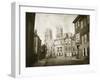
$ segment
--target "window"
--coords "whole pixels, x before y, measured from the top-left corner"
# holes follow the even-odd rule
[[[87,56],[87,48],[85,48],[85,56]]]
[[[58,47],[57,50],[57,52],[62,52],[62,47]]]
[[[82,44],[87,43],[87,34],[83,35],[85,36],[82,36]]]
[[[62,52],[62,47],[60,47],[60,52]]]
[[[87,43],[87,34],[85,34],[84,37],[84,43]]]
[[[88,48],[84,48],[83,51],[83,56],[88,56],[87,49]]]
[[[84,36],[82,36],[82,44],[84,44]]]
[[[84,57],[85,55],[85,47],[84,49]]]
[[[76,36],[76,42],[79,42],[80,40],[80,33],[77,33]]]
[[[83,28],[83,24],[84,26],[83,21],[82,19],[81,22],[80,20],[81,28]]]
[[[59,52],[59,46],[57,49],[57,52]]]

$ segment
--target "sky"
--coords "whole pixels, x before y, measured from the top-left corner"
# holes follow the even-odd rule
[[[75,33],[74,24],[72,23],[73,21],[77,16],[78,15],[66,14],[56,14],[42,13],[36,13],[35,22],[35,30],[37,30],[37,33],[42,41],[43,44],[44,42],[45,37],[43,36],[45,36],[45,32],[47,28],[51,29],[52,31],[53,39],[57,38],[56,37],[56,27],[60,26],[61,27],[63,28],[63,33],[68,33],[69,32],[74,34]]]

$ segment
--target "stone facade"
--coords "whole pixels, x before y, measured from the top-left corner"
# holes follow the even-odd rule
[[[37,57],[37,59],[38,61],[41,53],[41,40],[37,33],[37,31],[35,29],[34,36],[34,46],[33,44],[34,48],[34,53]]]
[[[89,41],[89,36],[90,32],[89,28],[90,24],[89,21],[90,23],[89,16],[90,15],[78,15],[73,22],[75,26],[75,30],[76,40],[77,51],[79,52],[77,52],[79,56],[80,59],[82,56],[89,57],[89,48],[90,50]]]
[[[56,38],[54,40],[52,37],[52,31],[49,29],[46,30],[45,35],[45,44],[47,48],[47,52],[46,57],[71,57],[76,54],[76,50],[75,41],[74,35],[71,33],[63,33],[63,28],[61,27],[57,27],[56,30],[56,36],[55,34]]]
[[[47,48],[47,52],[46,57],[48,57],[52,56],[53,52],[53,43],[52,34],[52,30],[48,28],[47,30],[46,28],[45,37],[45,44]]]
[[[54,39],[55,49],[55,55],[61,57],[72,57],[74,53],[75,54],[76,54],[75,50],[76,52],[75,40],[71,38],[75,36],[72,35],[72,33],[63,33],[63,28],[56,28],[58,29],[57,32],[59,32],[55,35],[57,35],[55,41]]]

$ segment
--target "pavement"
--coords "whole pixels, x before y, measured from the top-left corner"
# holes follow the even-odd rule
[[[88,60],[78,59],[77,59],[74,57],[59,57],[55,58],[51,58],[45,59],[40,60],[33,65],[34,66],[50,66],[63,65],[75,65],[84,64],[88,64],[90,62]]]

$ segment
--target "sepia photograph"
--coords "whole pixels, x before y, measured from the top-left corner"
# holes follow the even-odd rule
[[[90,17],[89,15],[71,14],[67,14],[53,13],[49,13],[31,12],[26,12],[25,15],[25,23],[26,27],[25,32],[26,39],[25,37],[26,43],[25,49],[26,47],[26,59],[25,57],[26,65],[24,66],[29,67],[38,67],[45,66],[43,67],[50,66],[57,66],[80,65],[86,65],[90,64]]]

